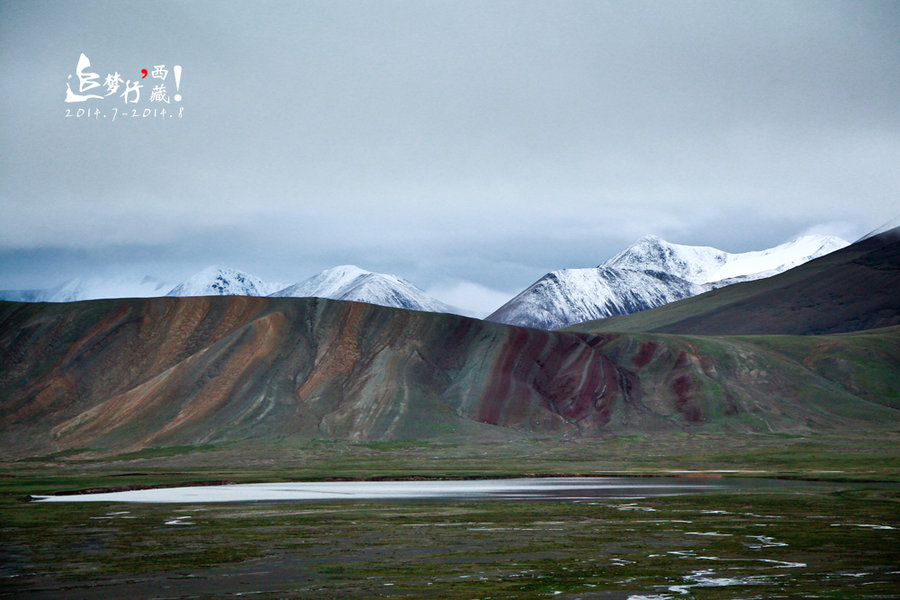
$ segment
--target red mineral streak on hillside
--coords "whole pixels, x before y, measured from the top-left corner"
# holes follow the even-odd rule
[[[292,436],[366,441],[447,436],[459,438],[534,435],[607,435],[628,432],[713,428],[745,431],[791,431],[813,427],[859,426],[892,422],[898,412],[884,396],[893,393],[889,379],[866,388],[873,369],[893,373],[898,336],[892,330],[862,338],[836,338],[824,356],[818,339],[793,341],[786,347],[797,359],[738,338],[684,338],[679,336],[566,333],[521,328],[451,315],[401,310],[359,303],[308,298],[257,298],[231,296],[90,301],[65,304],[0,303],[0,449],[12,456],[85,448],[119,451],[171,445],[212,443],[244,439],[281,439]],[[860,360],[863,356],[868,378],[857,376]],[[821,355],[814,372],[802,363]]]
[[[287,298],[204,297],[104,301],[53,305],[6,305],[1,339],[5,368],[0,380],[3,397],[0,419],[7,436],[31,446],[56,449],[97,446],[133,449],[151,446],[297,434],[365,440],[416,436],[427,431],[450,433],[485,423],[532,433],[597,427],[609,418],[599,416],[597,398],[617,398],[617,365],[575,335],[525,330],[460,317],[390,309],[359,303]]]

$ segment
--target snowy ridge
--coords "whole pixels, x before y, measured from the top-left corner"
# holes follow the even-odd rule
[[[900,214],[875,229],[869,232],[857,240],[857,242],[865,240],[887,232],[897,230],[900,226]]]
[[[315,297],[363,302],[391,307],[431,312],[444,312],[463,314],[460,310],[435,299],[408,281],[397,276],[370,272],[351,265],[344,265],[324,271],[304,281],[288,287],[284,284],[267,282],[245,272],[226,267],[210,266],[173,288],[172,284],[149,277],[139,280],[90,280],[73,279],[53,288],[32,290],[0,290],[0,299],[24,302],[67,302],[92,299],[129,297],[188,296],[219,296],[226,295],[292,297]]]
[[[549,273],[487,317],[489,321],[546,329],[553,329],[585,321],[638,312],[734,283],[771,276],[846,246],[848,242],[833,236],[806,235],[767,250],[742,253],[729,253],[711,247],[689,246],[669,243],[656,236],[647,235],[597,268],[559,270]]]
[[[206,296],[229,295],[254,296],[265,296],[271,293],[276,286],[269,284],[254,276],[231,268],[211,266],[196,274],[170,291],[166,296]]]
[[[433,298],[411,283],[397,276],[366,271],[353,265],[342,265],[324,271],[304,281],[270,294],[275,297],[314,297],[362,302],[384,306],[431,312],[443,312],[458,313],[459,311]]]
[[[51,288],[30,290],[8,290],[0,291],[0,299],[5,300],[27,302],[66,302],[110,298],[127,298],[154,297],[163,295],[170,289],[172,284],[146,275],[141,279],[131,278],[85,279],[78,278],[66,281],[61,284]]]
[[[849,245],[846,241],[834,236],[806,235],[769,249],[742,253],[729,253],[710,247],[673,244],[652,235],[648,235],[600,266],[623,269],[664,271],[697,284],[707,284],[737,277],[754,279],[774,275]]]
[[[709,280],[709,273],[722,268],[728,261],[728,253],[711,247],[678,245],[670,243],[654,235],[646,235],[623,251],[604,263],[600,267],[638,271],[651,270],[662,271],[694,283],[704,283]]]
[[[492,314],[485,320],[545,329],[553,329],[580,322],[636,312],[651,306],[657,306],[702,293],[705,289],[682,278],[659,271],[641,271],[599,267],[583,269],[565,269],[552,272],[540,279]]]

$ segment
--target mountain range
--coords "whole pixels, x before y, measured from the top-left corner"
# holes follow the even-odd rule
[[[709,247],[691,246],[670,243],[656,236],[648,235],[596,268],[564,269],[548,273],[486,318],[491,321],[543,329],[554,329],[581,322],[634,313],[700,294],[706,291],[738,282],[768,277],[843,247],[849,243],[834,236],[807,235],[767,250],[733,254]]]
[[[149,277],[139,281],[126,279],[90,280],[73,279],[50,289],[0,291],[0,300],[24,302],[69,302],[94,299],[140,297],[243,296],[314,297],[362,302],[391,307],[422,311],[460,313],[461,311],[432,297],[408,281],[398,276],[371,272],[352,265],[343,265],[326,270],[308,279],[290,286],[280,283],[268,282],[248,273],[228,267],[210,266],[174,287],[160,280]]]
[[[804,236],[768,250],[735,254],[712,248],[673,244],[650,234],[596,268],[584,269],[565,269],[549,273],[488,316],[487,320],[543,329],[553,329],[576,323],[617,315],[630,314],[686,298],[733,283],[770,276],[844,246],[848,243],[834,236]],[[22,290],[0,291],[0,299],[31,302],[65,302],[90,299],[124,297],[237,295],[242,296],[311,297],[364,302],[384,306],[431,312],[467,313],[432,297],[408,281],[394,275],[369,272],[352,265],[342,265],[322,272],[304,281],[288,286],[263,280],[248,273],[225,267],[209,267],[170,289],[164,282],[147,277],[140,281],[116,280],[70,281],[49,290]]]
[[[732,285],[653,310],[617,318],[621,331],[602,331],[592,322],[572,331],[544,331],[456,316],[327,299],[231,296],[101,300],[71,303],[0,302],[0,448],[8,457],[87,449],[105,452],[240,440],[300,438],[383,440],[450,436],[456,439],[503,439],[513,436],[605,436],[631,432],[700,431],[758,432],[871,431],[894,426],[900,413],[900,305],[900,230],[873,237],[770,278]],[[768,336],[701,335],[731,322],[734,334],[765,332]],[[655,313],[662,316],[659,327],[645,321]],[[825,331],[826,335],[783,335]],[[674,327],[678,334],[655,331]]]
[[[69,302],[93,299],[123,297],[155,297],[165,295],[172,287],[172,283],[148,276],[138,278],[121,277],[105,278],[79,278],[71,279],[51,288],[23,290],[0,290],[0,299],[12,301],[31,302]]]
[[[571,331],[594,333],[609,331],[717,335],[776,334],[809,335],[842,333],[900,325],[900,227],[863,239],[851,245],[771,277],[739,283],[710,291],[704,294],[634,314],[584,322],[565,328]]]

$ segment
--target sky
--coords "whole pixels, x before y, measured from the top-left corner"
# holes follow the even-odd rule
[[[900,214],[900,2],[481,1],[207,2],[1,1],[0,6],[0,145],[0,289],[47,288],[74,277],[156,277],[176,283],[210,265],[228,266],[290,285],[341,263],[402,276],[444,301],[484,315],[552,269],[597,266],[647,233],[681,244],[708,245],[732,252],[765,249],[807,232],[835,234],[852,241]],[[100,82],[117,72],[123,81],[115,92],[102,85],[82,93],[76,67],[83,52]],[[75,95],[102,95],[80,102],[65,102],[67,82]],[[141,83],[141,97],[123,93],[129,81]],[[168,102],[151,100],[153,87],[162,85]],[[176,90],[174,64],[183,69]],[[78,117],[78,108],[102,116]]]

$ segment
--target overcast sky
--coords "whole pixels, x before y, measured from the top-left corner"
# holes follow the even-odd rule
[[[27,0],[0,3],[0,72],[2,76],[0,213],[0,289],[47,287],[74,276],[148,274],[176,282],[213,263],[291,284],[330,267],[347,263],[404,277],[446,301],[491,309],[553,268],[595,266],[648,232],[674,242],[745,251],[773,246],[807,231],[834,233],[852,241],[900,212],[900,2],[565,2],[330,2],[46,2]],[[76,65],[83,51],[101,81],[114,72],[144,85],[137,105],[119,95],[66,104],[66,83],[79,93]],[[183,118],[122,118],[121,112],[158,108],[183,109]],[[151,87],[165,83],[171,103],[149,102]],[[79,108],[100,109],[99,120],[65,116]],[[168,79],[139,78],[156,65],[166,65]],[[177,103],[172,66],[183,66]]]

